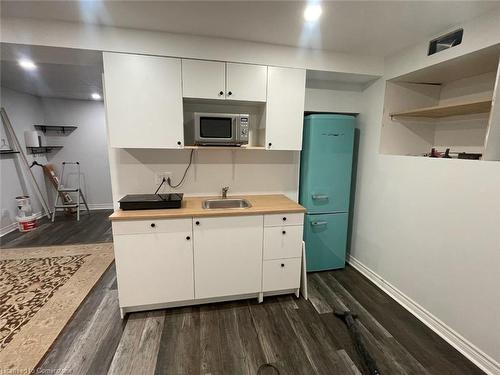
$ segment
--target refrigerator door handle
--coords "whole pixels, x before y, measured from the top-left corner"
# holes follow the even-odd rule
[[[325,194],[313,194],[312,197],[313,200],[328,200],[329,198],[329,196]]]
[[[313,226],[318,226],[327,225],[327,221],[312,221],[311,224]]]

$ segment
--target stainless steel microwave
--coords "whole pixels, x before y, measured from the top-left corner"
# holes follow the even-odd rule
[[[200,113],[196,112],[194,115],[194,139],[196,145],[222,145],[239,146],[248,144],[249,126],[249,114],[233,114],[211,113]]]

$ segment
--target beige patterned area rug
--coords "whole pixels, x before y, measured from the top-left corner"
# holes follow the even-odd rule
[[[84,299],[113,261],[113,246],[110,242],[103,244],[77,245],[7,249],[0,249],[0,374],[29,374],[37,366]]]

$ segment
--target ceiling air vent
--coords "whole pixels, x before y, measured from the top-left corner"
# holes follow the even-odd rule
[[[456,46],[461,44],[463,35],[463,29],[459,29],[457,30],[439,37],[429,42],[428,56],[432,55],[436,53]]]

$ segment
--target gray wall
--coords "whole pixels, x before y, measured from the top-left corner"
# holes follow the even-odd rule
[[[82,188],[86,196],[91,209],[111,208],[112,204],[104,107],[102,102],[41,98],[31,95],[18,92],[1,87],[1,106],[5,108],[24,151],[26,151],[24,141],[24,130],[34,130],[33,124],[44,124],[55,125],[62,124],[79,126],[77,130],[66,136],[45,136],[45,144],[65,146],[61,150],[39,156],[27,155],[29,163],[36,159],[40,164],[52,163],[60,174],[61,161],[80,161],[82,172]],[[23,194],[29,194],[32,198],[32,203],[35,213],[41,213],[42,209],[31,186],[24,167],[19,164],[15,156],[2,156],[0,163],[1,182],[0,187],[0,205],[1,211],[0,236],[6,233],[14,228],[17,209],[14,197]],[[42,169],[35,166],[32,170],[51,209],[55,193],[54,189],[44,178]],[[74,182],[74,175],[70,175],[66,185],[71,186]],[[3,125],[0,131],[1,138],[6,138]]]
[[[0,227],[0,236],[12,229],[17,213],[16,203],[14,198],[19,195],[27,194],[35,198],[35,194],[27,177],[25,168],[21,164],[14,155],[2,155],[0,162],[0,173],[1,177],[0,190],[0,208],[1,212]],[[33,130],[33,124],[38,123],[43,123],[44,119],[44,115],[40,100],[34,96],[21,93],[7,89],[1,87],[1,106],[5,108],[21,145],[25,151],[24,136],[24,130]],[[33,172],[45,198],[47,194],[43,174],[41,168],[34,167]],[[46,156],[34,157],[28,154],[27,158],[30,164],[34,159],[43,165],[47,162]],[[36,198],[32,199],[33,212],[38,213],[44,210]],[[0,126],[0,130],[1,138],[6,139],[4,126]]]
[[[51,155],[50,162],[59,170],[63,161],[79,161],[81,165],[82,178],[81,185],[91,209],[112,208],[110,169],[108,160],[107,135],[103,101],[91,101],[56,99],[42,98],[42,105],[46,123],[54,125],[75,125],[79,127],[68,136],[46,136],[47,144],[65,146],[61,150]],[[74,186],[76,182],[76,174],[68,174],[67,186]]]

